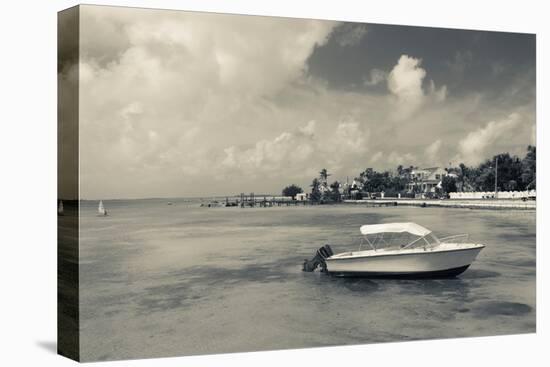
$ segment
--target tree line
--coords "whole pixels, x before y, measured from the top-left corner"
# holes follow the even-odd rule
[[[529,145],[523,158],[507,153],[502,153],[495,155],[476,166],[471,166],[461,163],[457,166],[445,168],[448,174],[442,178],[440,187],[436,187],[436,194],[445,195],[452,192],[465,191],[495,191],[495,173],[497,177],[496,182],[497,191],[519,191],[536,189],[536,147]],[[328,182],[329,174],[325,167],[319,172],[319,176],[313,179],[310,185],[310,190],[309,200],[316,202],[334,202],[341,201],[343,197],[361,198],[364,194],[384,192],[387,197],[397,196],[397,194],[410,195],[421,191],[419,187],[413,185],[411,190],[407,190],[407,185],[414,181],[412,176],[413,166],[407,167],[400,165],[395,170],[377,171],[372,168],[367,168],[358,175],[351,184],[343,185],[338,181]],[[298,194],[305,192],[298,185],[293,184],[283,188],[282,195],[294,197]]]
[[[456,183],[457,187],[457,191],[493,191],[495,187],[495,173],[497,176],[497,189],[500,191],[519,191],[536,189],[536,146],[528,146],[526,154],[523,159],[505,152],[494,156],[475,167],[469,167],[462,163],[455,169],[457,176]]]

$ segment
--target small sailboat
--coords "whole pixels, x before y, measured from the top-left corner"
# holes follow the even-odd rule
[[[58,210],[58,215],[63,216],[64,214],[64,208],[62,200],[59,201]]]
[[[99,216],[107,216],[108,214],[103,204],[102,200],[101,199],[99,203],[98,210]]]

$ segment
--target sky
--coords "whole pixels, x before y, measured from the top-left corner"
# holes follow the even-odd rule
[[[395,169],[397,165],[427,167],[478,163],[501,151],[523,156],[528,144],[535,144],[535,35],[521,34],[237,15],[93,6],[80,6],[80,59],[73,66],[60,69],[69,76],[72,69],[79,68],[80,197],[92,199],[233,195],[246,192],[279,194],[284,186],[294,183],[306,189],[322,167],[328,169],[333,180],[352,179],[368,166],[378,170]]]

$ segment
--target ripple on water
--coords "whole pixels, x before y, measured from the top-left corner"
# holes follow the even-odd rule
[[[489,301],[487,302],[483,302],[474,307],[473,311],[475,315],[480,318],[484,318],[493,316],[497,315],[512,316],[520,316],[528,314],[532,311],[532,307],[528,305],[523,303],[503,301]]]
[[[347,289],[354,292],[374,292],[379,290],[380,285],[372,280],[364,279],[342,278],[338,280],[340,280],[342,285]]]
[[[462,276],[461,274],[461,278],[466,279],[480,279],[493,278],[501,276],[499,272],[483,270],[481,269],[468,269]]]

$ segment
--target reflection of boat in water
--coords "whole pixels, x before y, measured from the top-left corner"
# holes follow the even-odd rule
[[[313,271],[319,264],[323,270],[330,274],[342,276],[395,277],[423,278],[430,277],[451,277],[460,274],[466,270],[485,246],[480,244],[466,242],[468,235],[453,236],[439,239],[428,229],[414,223],[389,223],[387,224],[367,225],[361,226],[360,230],[363,237],[358,251],[345,252],[333,254],[332,249],[327,245],[319,249],[313,260],[304,262],[304,271]],[[362,249],[366,244],[370,249]]]
[[[64,214],[64,208],[62,200],[59,201],[58,210],[58,215],[63,216]]]
[[[108,214],[108,213],[103,204],[102,200],[100,200],[98,208],[98,212],[99,216],[107,216]]]

